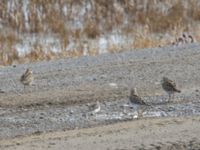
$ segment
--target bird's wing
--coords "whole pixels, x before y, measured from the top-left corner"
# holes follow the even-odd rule
[[[89,110],[91,110],[91,111],[97,108],[98,107],[97,104],[93,104],[89,105]]]
[[[146,105],[146,104],[142,99],[142,98],[137,95],[133,95],[130,97],[130,101],[133,103],[137,104]]]
[[[20,79],[21,81],[24,80],[25,76],[25,74],[22,74]]]
[[[169,79],[168,80],[167,85],[171,87],[176,88],[176,83],[173,81]]]
[[[32,74],[32,72],[28,71],[30,72],[26,72],[25,75],[25,77],[31,76]]]

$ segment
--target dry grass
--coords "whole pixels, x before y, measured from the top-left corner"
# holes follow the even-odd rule
[[[200,28],[198,23],[200,20],[200,12],[199,8],[200,4],[199,0],[193,0],[189,1],[185,0],[177,0],[173,1],[169,0],[162,2],[158,0],[152,1],[144,1],[138,0],[134,1],[124,0],[118,1],[112,0],[108,1],[104,0],[89,0],[83,1],[79,0],[75,1],[70,0],[64,1],[40,0],[29,0],[28,5],[25,5],[25,0],[17,3],[17,2],[9,0],[10,1],[2,1],[0,5],[0,11],[1,25],[9,31],[5,33],[6,32],[1,31],[0,36],[1,47],[0,60],[0,64],[5,65],[10,65],[18,62],[22,63],[26,60],[34,61],[55,59],[62,57],[70,57],[83,55],[82,40],[87,40],[90,45],[90,41],[97,39],[103,35],[109,35],[116,31],[122,35],[131,35],[132,40],[133,41],[126,45],[119,45],[115,43],[111,43],[108,47],[108,52],[119,52],[128,49],[142,48],[163,46],[168,44],[183,32],[189,32],[194,33],[198,41],[200,39],[199,34]],[[60,42],[61,48],[57,54],[49,50],[49,52],[44,52],[44,46],[33,42],[29,53],[22,57],[18,53],[15,48],[15,45],[23,40],[20,36],[25,34],[49,34],[56,35]],[[89,45],[89,55],[97,55],[99,48]],[[68,51],[66,49],[72,40],[76,42],[76,46]],[[9,7],[8,3],[12,3],[13,8]],[[25,13],[24,6],[27,6]],[[80,25],[76,25],[78,20]],[[170,36],[165,37],[166,33]]]
[[[95,21],[91,21],[89,20],[86,24],[84,28],[84,33],[85,33],[87,37],[92,39],[97,38],[100,34],[100,30],[97,23]]]

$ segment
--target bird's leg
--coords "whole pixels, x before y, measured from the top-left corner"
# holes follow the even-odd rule
[[[26,85],[24,85],[24,93],[26,93]]]
[[[171,93],[169,93],[169,97],[168,102],[170,102],[171,98]]]
[[[141,111],[138,111],[138,118],[142,118],[142,114]]]
[[[32,92],[31,89],[30,85],[29,87],[28,85],[28,92]]]
[[[138,110],[138,118],[142,118],[143,116],[143,112],[144,114],[145,108],[144,107],[140,107],[142,108]]]

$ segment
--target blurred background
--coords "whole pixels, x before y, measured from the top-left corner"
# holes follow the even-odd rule
[[[200,40],[200,1],[198,0],[112,0],[27,0],[22,0],[18,1],[10,0],[1,0],[0,5],[0,65],[9,65],[32,62],[42,60],[48,60],[69,57],[77,57],[87,55],[91,56],[106,53],[115,53],[128,50],[133,50],[141,48],[163,47],[169,45],[177,46],[198,41]]]

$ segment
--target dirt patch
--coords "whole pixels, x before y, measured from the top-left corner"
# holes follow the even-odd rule
[[[135,121],[128,122],[105,126],[98,127],[87,129],[79,129],[71,131],[56,132],[44,134],[34,135],[27,137],[21,137],[10,140],[4,140],[0,141],[1,149],[37,149],[66,149],[66,147],[70,149],[110,149],[114,150],[119,149],[160,149],[164,150],[173,149],[200,149],[199,145],[200,143],[199,138],[200,133],[199,126],[200,117],[190,117],[188,118],[182,118],[148,119],[143,119]]]

